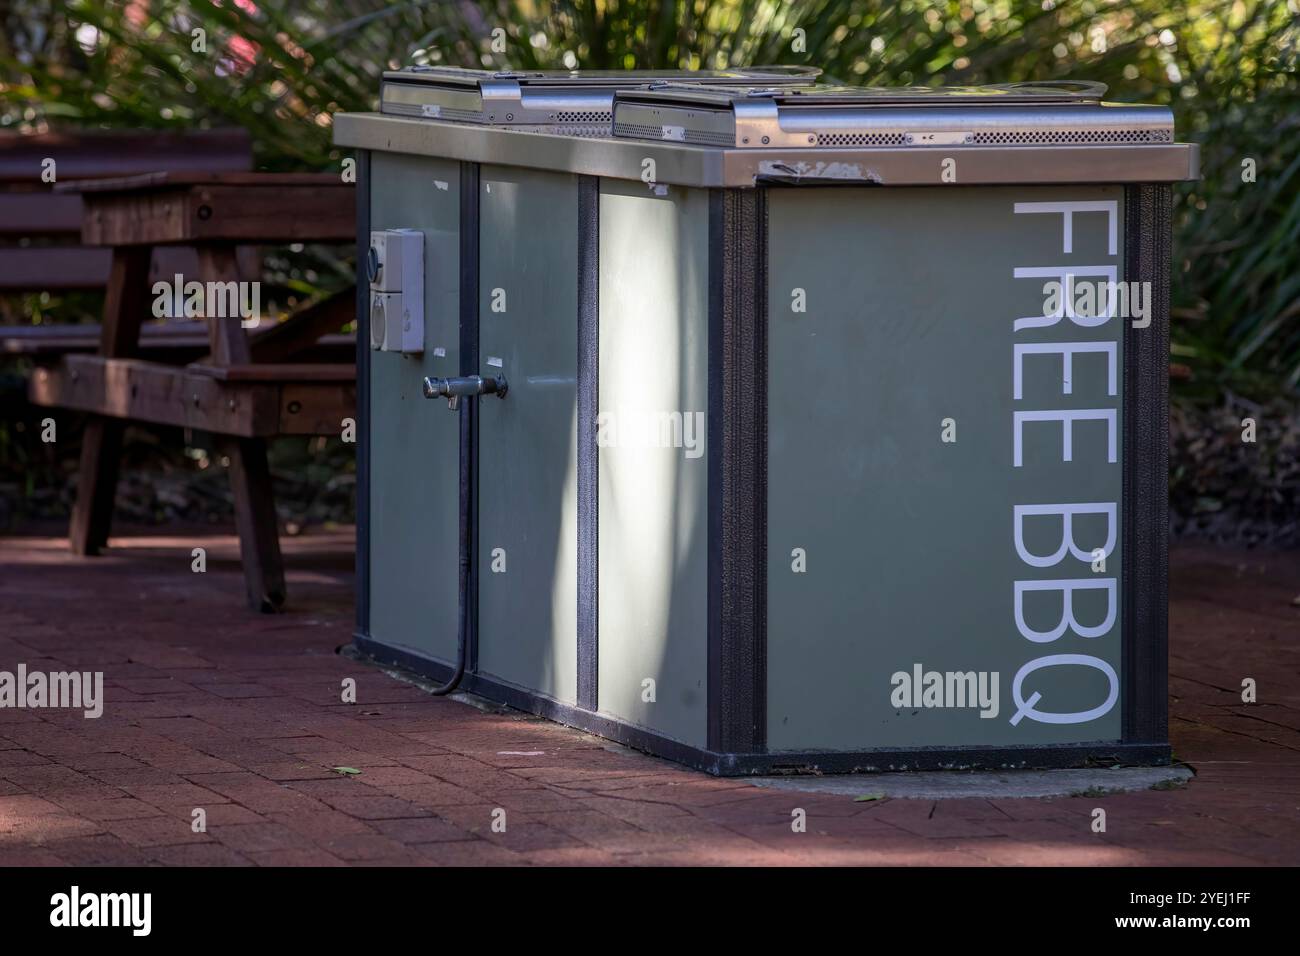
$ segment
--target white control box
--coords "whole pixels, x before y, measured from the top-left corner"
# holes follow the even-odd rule
[[[372,349],[408,353],[419,353],[424,351],[424,235],[420,230],[402,228],[372,232],[366,260],[366,269],[370,287],[370,340]]]

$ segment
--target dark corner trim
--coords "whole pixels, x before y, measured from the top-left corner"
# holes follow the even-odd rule
[[[1124,643],[1123,664],[1125,685],[1122,739],[1126,744],[1165,744],[1168,740],[1168,478],[1169,456],[1169,285],[1172,225],[1172,191],[1169,185],[1135,185],[1126,187],[1124,199],[1124,264],[1126,281],[1151,282],[1152,297],[1151,323],[1144,329],[1124,320],[1123,522],[1124,567],[1123,610]]]
[[[717,753],[756,754],[766,750],[767,312],[767,203],[764,189],[711,190],[709,225],[709,318],[708,481],[709,509],[708,748]]]
[[[581,709],[598,711],[599,635],[598,600],[598,465],[597,424],[599,398],[599,179],[581,175],[578,179],[577,376],[577,597],[577,704]]]
[[[469,594],[469,607],[465,609],[467,629],[466,670],[472,674],[478,668],[478,455],[479,451],[477,401],[462,401],[459,417],[460,431],[459,453],[460,469],[460,594]],[[459,254],[459,342],[461,375],[477,374],[479,370],[479,282],[480,236],[479,194],[480,168],[478,164],[463,161],[460,165]]]
[[[355,512],[356,516],[355,572],[356,628],[363,634],[369,634],[370,574],[370,475],[371,453],[370,426],[370,373],[369,291],[362,267],[364,250],[368,250],[370,241],[370,207],[371,153],[365,149],[356,153],[356,177],[355,188],[357,237],[356,256],[356,450]]]

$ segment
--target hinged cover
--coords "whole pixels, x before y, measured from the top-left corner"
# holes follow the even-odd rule
[[[813,83],[821,71],[816,67],[774,66],[712,71],[660,70],[628,71],[497,71],[444,67],[414,67],[383,73],[381,113],[455,122],[484,124],[579,136],[610,136],[611,108],[615,90],[646,86],[651,83],[670,83],[687,89],[707,85],[761,83],[770,88]]]
[[[1039,82],[973,87],[909,87],[893,88],[812,86],[793,88],[763,86],[698,88],[675,83],[660,83],[641,90],[620,90],[615,97],[614,135],[618,138],[669,141],[735,148],[773,148],[1061,146],[1172,144],[1173,116],[1167,107],[1103,103],[1106,87],[1101,83]]]

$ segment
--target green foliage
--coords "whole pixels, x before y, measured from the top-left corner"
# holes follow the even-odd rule
[[[56,10],[39,0],[13,0],[0,14],[0,127],[31,129],[52,125],[176,127],[240,124],[252,130],[261,169],[333,168],[341,157],[330,143],[330,118],[336,111],[374,109],[381,70],[418,62],[513,68],[584,68],[719,67],[757,63],[814,63],[832,79],[855,84],[955,84],[1072,78],[1105,81],[1115,100],[1168,103],[1176,110],[1180,138],[1203,144],[1203,180],[1180,188],[1176,227],[1174,352],[1208,392],[1300,386],[1300,97],[1295,72],[1299,0],[1211,0],[1171,5],[1158,0],[945,0],[701,0],[655,3],[642,0],[488,2],[484,0],[133,0],[78,0]],[[1257,182],[1242,182],[1242,162],[1256,163]],[[493,30],[504,30],[505,52],[493,53]],[[198,51],[195,30],[202,29],[205,49]]]

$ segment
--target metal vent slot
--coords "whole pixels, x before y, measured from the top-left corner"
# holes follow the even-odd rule
[[[818,134],[817,146],[832,147],[891,146],[902,145],[905,137],[900,133],[838,133],[834,134]]]
[[[609,123],[612,118],[612,113],[601,111],[562,111],[557,114],[557,122],[562,123]]]
[[[447,120],[480,123],[484,121],[483,113],[479,112],[454,109],[441,109],[439,118]]]
[[[732,134],[689,130],[685,131],[685,142],[705,145],[734,146],[734,138]]]
[[[623,135],[631,138],[650,139],[657,140],[662,139],[662,127],[642,124],[635,124],[623,122],[615,123],[614,127],[616,135]]]
[[[555,135],[563,135],[573,138],[603,138],[609,136],[610,130],[608,125],[565,125],[550,124],[537,127],[535,131]]]
[[[978,145],[1036,145],[1059,144],[1156,143],[1172,142],[1171,133],[1163,130],[1058,130],[1060,131],[980,132],[975,134],[974,143]]]

